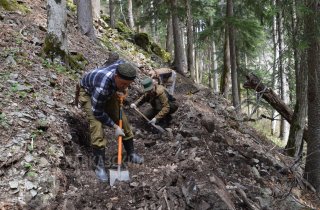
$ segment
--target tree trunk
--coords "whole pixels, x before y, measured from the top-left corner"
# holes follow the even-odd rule
[[[224,65],[223,71],[221,77],[220,88],[220,92],[226,99],[228,98],[230,82],[230,53],[229,40],[229,36],[228,27],[225,27],[225,33],[224,52],[224,60],[223,67]]]
[[[296,89],[296,106],[295,104],[294,112],[290,129],[289,139],[286,148],[289,156],[299,157],[302,153],[303,135],[304,129],[306,125],[307,109],[308,106],[307,101],[307,88],[308,84],[306,64],[305,59],[306,61],[305,55],[302,55],[300,68],[296,70],[300,71],[296,73],[297,80]]]
[[[187,18],[187,58],[188,72],[190,72],[191,78],[194,82],[195,80],[194,64],[193,51],[193,46],[194,42],[193,35],[193,19],[191,11],[191,7],[190,0],[186,0]]]
[[[278,48],[277,39],[277,32],[276,27],[277,29],[277,23],[276,18],[274,15],[273,21],[272,32],[273,50],[273,68],[272,79],[271,83],[273,89],[276,90],[277,88],[277,81],[276,76],[278,72],[277,67],[277,63],[279,55],[279,53],[277,49]],[[277,124],[277,120],[272,120],[271,123],[271,135],[275,135],[276,131]],[[272,110],[271,118],[274,119],[276,118],[277,112],[274,110]],[[272,1],[272,6],[276,7],[275,6],[275,0]]]
[[[217,93],[219,92],[218,79],[218,65],[216,53],[217,53],[216,50],[216,45],[214,40],[212,43],[212,54],[213,70],[213,90],[216,94]]]
[[[67,42],[67,19],[66,4],[66,0],[57,1],[53,0],[48,0],[47,5],[47,14],[48,12],[47,25],[48,29],[43,50],[47,55],[51,57],[52,61],[56,57],[61,57],[66,62],[66,56],[68,51]]]
[[[115,8],[115,3],[114,1],[116,0],[109,0],[109,4],[110,16],[110,26],[111,28],[115,28],[116,19]]]
[[[134,25],[133,11],[132,4],[132,0],[128,0],[128,11],[129,25],[131,29],[134,29],[135,26]]]
[[[152,0],[150,2],[150,9],[152,14],[151,15],[151,21],[149,21],[151,30],[151,33],[152,37],[156,37],[156,23],[155,14],[154,1]]]
[[[200,49],[199,48],[195,48],[195,54],[194,58],[195,64],[195,81],[198,85],[199,83],[199,77],[200,79],[199,70],[199,59],[200,61],[199,56],[200,52],[199,54]],[[196,28],[196,34],[198,29],[199,28]]]
[[[166,45],[166,51],[170,53],[171,53],[172,57],[174,52],[173,35],[172,18],[172,14],[170,14],[170,17],[168,19],[167,28]]]
[[[278,37],[279,57],[279,69],[280,91],[281,99],[286,103],[288,103],[287,91],[286,72],[285,74],[284,63],[284,58],[283,53],[284,55],[283,48],[283,11],[281,10],[277,12],[277,31]],[[289,130],[287,121],[285,123],[285,119],[281,118],[280,130],[280,134],[279,138],[280,138],[285,141],[287,141],[288,135],[288,130]],[[281,9],[280,1],[281,0],[276,0],[277,7]]]
[[[93,25],[92,8],[92,6],[91,1],[83,0],[78,0],[77,9],[77,16],[79,28],[82,34],[87,36],[95,40],[96,37],[95,36]]]
[[[208,58],[207,67],[206,67],[208,70],[208,85],[211,91],[212,90],[213,92],[213,48],[212,44],[208,46]],[[210,39],[209,38],[208,43],[210,43]]]
[[[237,113],[238,112],[241,110],[239,98],[238,79],[237,73],[236,62],[236,58],[235,39],[235,32],[233,24],[229,21],[228,23],[229,31],[229,37],[230,57],[231,70],[232,92],[232,99],[233,105],[236,109]],[[233,1],[231,0],[227,0],[227,18],[230,19],[233,17]]]
[[[211,43],[212,51],[212,55],[211,59],[212,67],[211,74],[212,72],[212,79],[213,85],[212,85],[214,94],[219,92],[218,83],[218,63],[216,53],[217,55],[216,47],[216,43],[214,39],[214,37],[212,37],[212,45]],[[213,17],[210,17],[209,25],[212,26],[213,24]]]
[[[319,25],[320,25],[319,18],[320,20],[319,6],[320,2],[317,0],[307,0],[307,7],[309,8],[305,22],[306,26],[306,34],[309,46],[308,47],[308,54],[307,58],[308,66],[308,118],[309,136],[309,140],[307,146],[307,151],[305,171],[304,177],[311,183],[318,193],[320,192],[320,163],[319,165],[320,157],[320,114],[319,110],[320,104],[320,59],[319,61],[320,54]]]
[[[124,22],[124,24],[128,27],[129,27],[127,23],[127,19],[123,11],[123,4],[122,0],[118,0],[117,2],[119,6],[119,9],[120,17],[122,17],[122,22]]]
[[[174,45],[174,64],[176,71],[183,75],[185,74],[185,66],[184,53],[184,49],[183,45],[182,38],[179,21],[177,6],[177,0],[172,0],[172,6],[173,16],[172,14],[173,25]]]
[[[198,57],[200,58],[199,61],[199,84],[202,84],[203,82],[203,76],[205,72],[204,71],[204,51],[205,50],[201,49],[200,54],[202,56]]]
[[[241,104],[241,92],[240,77],[238,73],[241,68],[240,61],[239,50],[235,44],[235,52],[236,62],[237,78],[237,87],[239,99],[239,103]],[[241,107],[240,108],[241,110]]]
[[[289,138],[286,147],[287,154],[291,156],[298,157],[302,154],[302,150],[303,136],[303,130],[306,124],[307,110],[307,85],[308,81],[307,77],[308,71],[307,73],[306,53],[303,51],[300,53],[297,47],[299,44],[297,36],[300,28],[300,22],[297,18],[295,14],[296,6],[295,0],[292,7],[293,18],[292,16],[292,32],[293,46],[295,73],[296,81],[296,102],[294,110],[293,119],[290,129]]]
[[[101,7],[100,4],[100,0],[93,0],[91,1],[92,3],[92,13],[93,19],[97,20],[98,19],[100,18],[100,11]]]

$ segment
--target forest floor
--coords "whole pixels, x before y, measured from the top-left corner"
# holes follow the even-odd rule
[[[144,165],[136,165],[125,163],[132,179],[128,182],[118,182],[111,188],[108,183],[97,182],[92,166],[91,152],[88,146],[88,125],[81,110],[73,105],[75,85],[85,71],[68,71],[61,64],[42,58],[41,51],[46,31],[46,8],[45,1],[37,0],[18,1],[31,10],[27,14],[17,11],[4,11],[0,9],[0,91],[0,132],[1,136],[0,159],[0,209],[165,209],[235,209],[239,210],[252,209],[275,209],[280,210],[305,209],[320,209],[319,199],[302,178],[303,170],[301,163],[295,163],[293,159],[284,155],[282,150],[252,128],[244,121],[245,115],[235,113],[229,102],[206,88],[194,84],[187,78],[178,75],[175,97],[180,104],[166,135],[156,134],[128,105],[138,97],[141,86],[137,83],[133,84],[125,105],[125,109],[134,130],[136,151],[146,159]],[[68,12],[68,51],[82,53],[88,61],[87,70],[100,66],[107,58],[108,51],[77,31],[75,14]],[[122,49],[123,43],[113,42],[114,46],[122,57],[140,66],[139,80],[156,64],[141,54],[141,49],[134,55],[127,52],[129,43]],[[106,132],[110,137],[107,147],[107,159],[106,164],[109,168],[115,160],[117,148],[116,140],[112,138],[112,134],[107,127]],[[108,30],[113,37],[118,36],[116,30]]]

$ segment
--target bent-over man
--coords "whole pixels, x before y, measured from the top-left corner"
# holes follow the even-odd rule
[[[117,99],[117,92],[126,93],[128,86],[135,80],[137,73],[137,68],[132,65],[121,60],[118,60],[108,65],[94,70],[84,75],[80,82],[80,94],[79,101],[86,114],[90,127],[91,144],[93,151],[96,175],[98,179],[104,182],[108,180],[108,175],[107,175],[104,163],[105,159],[105,149],[107,142],[103,129],[104,125],[114,129],[116,138],[120,135],[123,136],[123,144],[128,156],[129,161],[139,164],[143,163],[143,158],[138,155],[134,150],[133,139],[134,136],[127,118],[123,112],[123,130],[116,124],[119,120],[119,115],[120,105]]]

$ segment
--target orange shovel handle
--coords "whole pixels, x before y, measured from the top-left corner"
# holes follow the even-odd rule
[[[123,136],[119,135],[121,136],[118,136],[118,165],[120,166],[122,163],[122,140]],[[119,126],[122,130],[123,125],[121,124],[123,123],[122,120],[122,111],[123,101],[124,97],[119,97],[120,101],[119,119]]]
[[[122,161],[122,138],[124,138],[120,135],[119,137],[118,135],[118,165],[121,165]],[[119,122],[119,126],[122,130],[122,121],[120,118]]]

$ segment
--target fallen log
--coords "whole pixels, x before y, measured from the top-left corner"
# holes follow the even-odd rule
[[[243,87],[247,89],[251,89],[255,90],[258,94],[262,94],[262,98],[266,100],[282,117],[286,119],[289,124],[291,124],[292,123],[293,111],[289,106],[285,104],[277,94],[270,88],[263,84],[260,78],[259,78],[255,75],[251,73],[250,75],[246,75],[247,80],[243,85]],[[306,126],[304,129],[303,138],[306,142],[307,140],[308,133],[308,129]]]

